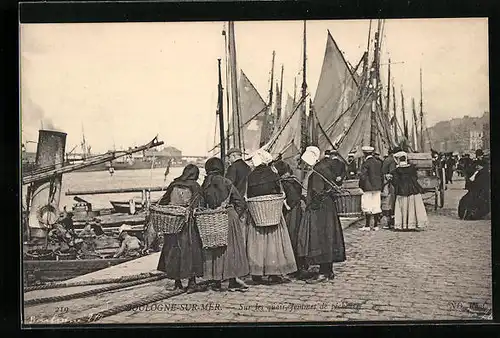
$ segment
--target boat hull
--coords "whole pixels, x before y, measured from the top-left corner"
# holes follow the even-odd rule
[[[111,258],[107,259],[97,259],[75,260],[23,260],[24,281],[26,285],[31,285],[36,282],[40,282],[45,283],[66,280],[113,266],[134,259],[132,258]]]

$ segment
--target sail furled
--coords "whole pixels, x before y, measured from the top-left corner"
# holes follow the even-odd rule
[[[328,137],[332,142],[346,132],[353,123],[360,124],[359,119],[356,123],[354,120],[357,112],[354,106],[358,97],[358,86],[342,54],[329,31],[323,63],[319,80],[313,103],[314,110],[318,120],[326,134],[320,133],[318,137],[319,148],[323,151],[330,147],[330,143],[327,138]],[[345,154],[341,153],[342,156],[346,156],[350,149]],[[341,148],[346,149],[347,145]]]
[[[242,122],[242,130],[241,132],[244,144],[245,152],[251,154],[259,149],[263,126],[264,120],[264,113],[267,108],[266,104],[254,86],[243,71],[241,70],[239,88],[239,96],[240,110]]]

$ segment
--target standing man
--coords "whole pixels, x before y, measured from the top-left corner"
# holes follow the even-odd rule
[[[453,157],[452,153],[448,153],[446,159],[446,184],[451,184],[453,183],[452,179],[455,166],[455,161]]]
[[[225,176],[230,180],[237,189],[242,196],[244,196],[246,192],[247,178],[251,170],[249,165],[243,161],[242,156],[242,151],[238,148],[230,148],[227,153],[227,158],[229,159],[230,165],[228,168]]]
[[[326,150],[325,153],[326,160],[329,164],[334,178],[334,182],[337,186],[341,186],[347,174],[346,165],[344,161],[340,158],[337,150],[333,149],[334,150]]]
[[[354,153],[350,153],[348,154],[347,165],[347,179],[356,179],[358,174],[358,170],[357,165],[355,158],[355,154]]]
[[[395,202],[394,187],[392,183],[392,176],[391,172],[395,169],[397,164],[395,159],[394,154],[402,150],[397,147],[389,150],[388,156],[384,160],[382,164],[383,186],[381,197],[381,202],[382,216],[386,218],[387,225],[382,228],[389,229],[394,226],[394,210]]]
[[[378,230],[379,217],[382,211],[381,208],[382,173],[382,162],[373,156],[374,150],[373,146],[363,146],[362,149],[365,159],[361,167],[359,186],[359,188],[364,191],[361,199],[361,207],[366,216],[366,225],[360,229],[365,231],[370,230]],[[373,217],[374,221],[373,228],[371,225],[371,219]]]

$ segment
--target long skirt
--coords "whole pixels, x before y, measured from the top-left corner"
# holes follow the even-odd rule
[[[292,245],[285,222],[283,215],[281,221],[278,225],[259,227],[255,226],[252,218],[248,216],[247,254],[249,262],[251,275],[259,276],[284,275],[295,272],[297,268]]]
[[[230,208],[228,211],[229,220],[228,237],[228,243],[226,247],[222,247],[210,249],[204,249],[204,261],[203,274],[205,279],[222,281],[231,278],[242,277],[249,274],[249,265],[246,253],[244,238],[244,225],[240,220],[238,215],[234,209]]]
[[[393,185],[388,183],[384,187],[381,193],[381,209],[384,211],[390,211],[394,210],[395,198],[394,190],[394,186]]]
[[[396,196],[394,228],[400,230],[405,230],[421,228],[425,227],[428,223],[427,213],[423,202],[421,194],[414,194],[416,195],[404,196]]]
[[[343,232],[339,217],[338,217],[335,205],[331,198],[326,198],[322,203],[321,208],[314,210],[307,209],[302,218],[301,228],[299,233],[298,252],[299,257],[306,257],[311,264],[321,264],[337,262],[342,262],[346,260],[345,247]]]
[[[364,191],[361,198],[361,208],[364,213],[373,214],[378,214],[382,212],[381,207],[381,191]]]
[[[178,280],[187,278],[203,276],[203,257],[201,241],[198,230],[192,218],[190,221],[184,225],[182,231],[176,234],[164,234],[164,242],[157,269],[166,273],[167,278]]]
[[[285,221],[287,226],[290,239],[294,254],[295,254],[295,258],[300,257],[296,254],[298,253],[297,249],[299,238],[301,231],[301,223],[303,212],[301,204],[299,204],[290,210],[286,211],[284,214]]]

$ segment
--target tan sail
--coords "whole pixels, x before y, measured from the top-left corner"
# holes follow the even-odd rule
[[[357,100],[358,86],[350,70],[348,65],[330,33],[328,31],[325,54],[321,72],[313,104],[318,120],[327,136],[322,133],[319,134],[319,148],[323,151],[331,146],[326,136],[331,140],[337,139],[341,135],[347,133],[352,124],[359,124],[363,118],[355,120],[357,111],[354,109],[354,105]],[[350,149],[348,149],[353,141],[353,137],[344,138],[347,144],[342,146],[343,152],[341,155],[346,156]]]
[[[267,106],[259,93],[243,71],[241,71],[239,87],[239,94],[240,110],[243,123],[241,134],[244,144],[245,152],[251,154],[259,149],[261,136],[262,132],[264,113]]]

